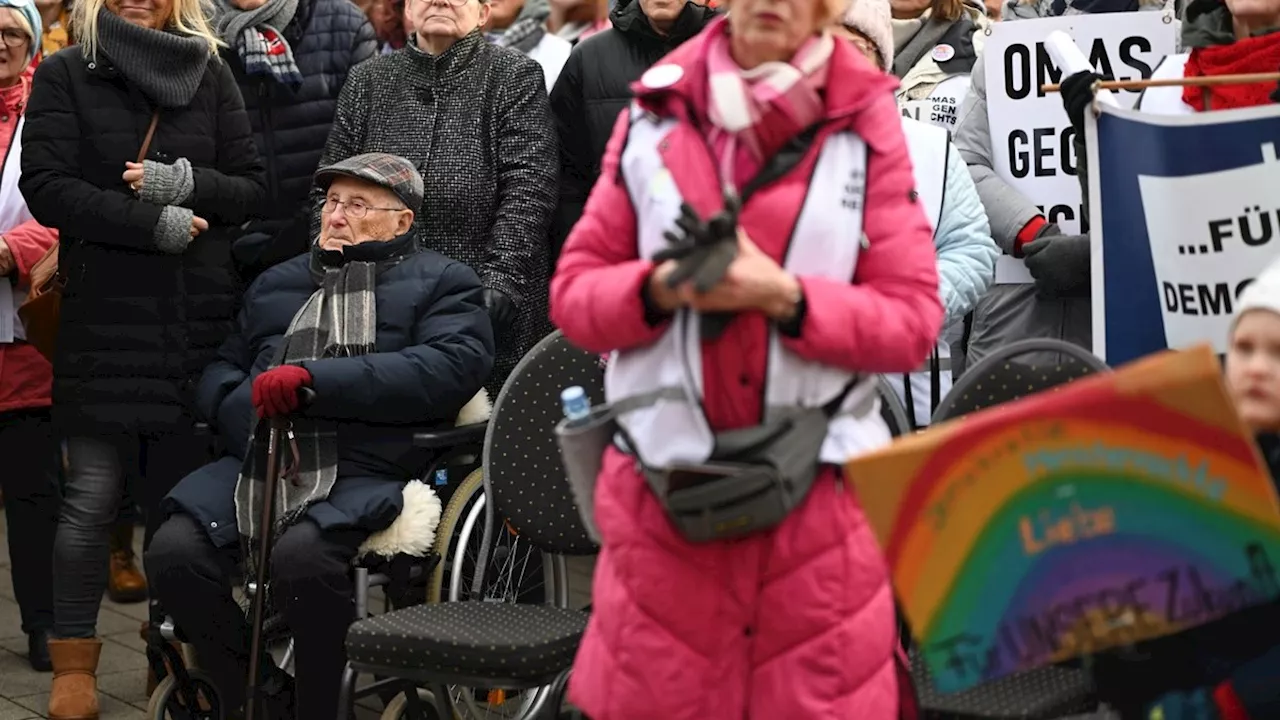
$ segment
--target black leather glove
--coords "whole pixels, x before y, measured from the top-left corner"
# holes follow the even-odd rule
[[[1093,83],[1104,79],[1093,71],[1082,71],[1062,80],[1060,92],[1064,108],[1070,119],[1073,127],[1078,133],[1084,133],[1084,111],[1090,107],[1094,99]]]
[[[691,281],[696,291],[702,293],[708,292],[723,279],[738,252],[737,231],[740,202],[735,194],[726,192],[723,209],[709,220],[703,221],[688,203],[682,204],[681,213],[676,222],[678,231],[663,232],[670,246],[655,254],[654,261],[659,263],[676,259],[677,265],[667,280],[669,287],[674,288]],[[704,313],[701,318],[701,335],[704,339],[713,340],[719,337],[734,317],[734,313]]]
[[[1063,236],[1056,225],[1049,224],[1045,227],[1034,241],[1023,246],[1022,250],[1027,268],[1034,279],[1038,296],[1044,299],[1053,299],[1088,296],[1090,290],[1091,268],[1090,242],[1088,235]]]
[[[483,295],[485,306],[493,327],[495,337],[504,334],[514,320],[516,314],[514,305],[510,298],[503,292],[492,288],[484,288]]]

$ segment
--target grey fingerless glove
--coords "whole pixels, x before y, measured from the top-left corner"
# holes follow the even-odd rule
[[[161,205],[180,205],[189,199],[194,189],[194,181],[191,163],[185,158],[180,158],[170,165],[149,160],[143,160],[144,172],[139,197],[143,201]]]
[[[162,210],[153,234],[156,247],[163,252],[171,254],[181,254],[192,240],[191,229],[194,213],[191,209],[183,208],[172,205],[166,205]]]

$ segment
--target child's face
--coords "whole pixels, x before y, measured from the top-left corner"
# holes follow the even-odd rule
[[[1240,317],[1233,332],[1227,356],[1227,385],[1238,412],[1246,424],[1256,431],[1280,431],[1280,315],[1264,310],[1254,310]]]

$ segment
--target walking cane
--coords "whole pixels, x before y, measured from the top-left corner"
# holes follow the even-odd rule
[[[260,658],[263,651],[263,630],[267,592],[267,570],[270,559],[274,519],[274,507],[280,472],[280,442],[282,431],[288,428],[289,419],[272,418],[269,422],[269,431],[267,449],[267,465],[262,496],[262,503],[259,526],[260,534],[255,577],[256,587],[252,601],[251,643],[245,703],[245,720],[254,720],[256,707],[260,692],[259,682]],[[314,391],[309,388],[302,388],[298,391],[300,408],[307,406],[315,397]]]

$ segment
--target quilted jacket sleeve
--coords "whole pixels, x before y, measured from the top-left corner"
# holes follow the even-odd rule
[[[1040,210],[998,175],[994,167],[985,82],[984,56],[980,56],[972,69],[971,89],[960,111],[954,141],[970,172],[988,217],[992,237],[1004,253],[1012,255],[1018,233],[1034,218],[1042,214]]]
[[[646,318],[641,292],[653,268],[652,262],[637,257],[636,214],[617,168],[629,128],[629,118],[624,112],[618,119],[606,150],[601,173],[591,193],[580,221],[575,225],[566,242],[551,284],[551,315],[553,323],[576,345],[591,352],[601,353],[647,345],[655,341],[665,329],[665,323],[650,325]]]
[[[193,168],[194,193],[187,205],[199,216],[209,220],[211,224],[238,225],[261,213],[266,196],[265,168],[254,142],[253,135],[240,90],[228,65],[218,59],[209,63],[216,77],[217,107],[216,123],[218,164],[216,168]]]
[[[455,418],[458,411],[479,391],[491,372],[495,351],[492,327],[484,306],[480,281],[472,269],[464,264],[450,261],[441,269],[429,295],[420,300],[413,340],[414,344],[397,352],[378,352],[355,357],[329,358],[301,363],[312,374],[316,397],[308,412],[318,417],[388,424],[422,424]]]
[[[36,68],[23,126],[20,189],[33,217],[43,225],[86,241],[128,247],[136,250],[157,252],[152,237],[162,209],[159,205],[143,202],[121,191],[103,189],[82,178],[80,159],[81,130],[78,114],[81,110],[73,94],[71,77],[67,65],[71,53],[57,53]]]
[[[582,46],[574,47],[549,96],[559,142],[560,162],[560,179],[559,198],[553,226],[553,257],[557,257],[573,226],[581,216],[591,189],[595,164],[587,124],[587,116],[583,101],[582,76]]]
[[[939,289],[946,315],[945,324],[950,324],[971,311],[993,282],[995,266],[1000,250],[991,237],[987,217],[973,181],[956,148],[949,144],[945,194],[945,200],[935,238],[939,276]]]

